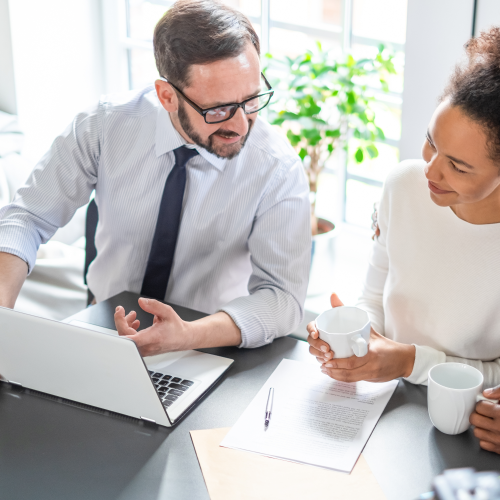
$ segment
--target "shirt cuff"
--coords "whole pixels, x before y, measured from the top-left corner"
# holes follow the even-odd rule
[[[35,266],[38,248],[41,242],[40,238],[34,238],[33,232],[29,228],[23,221],[17,221],[1,217],[5,215],[5,206],[0,212],[0,252],[9,253],[18,257],[27,263],[28,267],[28,274],[30,274]]]
[[[414,366],[412,372],[409,377],[405,378],[404,379],[413,384],[427,385],[429,371],[433,366],[446,362],[446,354],[433,348],[426,346],[420,346],[413,344],[416,350]]]
[[[241,331],[242,343],[238,346],[241,348],[255,348],[267,344],[272,343],[275,338],[279,336],[275,325],[277,319],[273,314],[271,310],[258,294],[241,297],[235,299],[220,309],[220,311],[224,312],[230,316]]]

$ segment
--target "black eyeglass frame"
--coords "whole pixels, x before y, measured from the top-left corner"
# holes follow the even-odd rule
[[[192,108],[204,117],[205,122],[208,124],[215,124],[230,120],[235,114],[238,108],[242,108],[245,114],[253,114],[265,108],[269,103],[275,92],[262,72],[261,75],[269,91],[251,97],[240,103],[229,103],[204,109],[199,106],[190,99],[179,89],[173,84],[165,78],[161,77],[173,87]],[[206,116],[208,112],[220,108],[227,107],[230,106],[235,106],[229,117],[222,120],[216,121],[208,122]],[[245,109],[245,104],[250,101],[265,95],[269,95],[269,99],[265,105],[255,111],[247,112]]]

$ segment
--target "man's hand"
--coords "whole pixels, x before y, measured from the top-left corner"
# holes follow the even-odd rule
[[[470,423],[475,426],[474,435],[480,440],[479,443],[483,449],[500,454],[500,404],[496,404],[492,402],[482,401],[476,404],[476,408],[470,418]],[[500,399],[500,385],[494,388],[483,390],[484,397],[491,399]]]
[[[152,326],[139,332],[137,330],[141,324],[136,318],[136,313],[133,311],[126,315],[123,307],[117,306],[114,317],[117,330],[119,335],[127,337],[135,342],[142,356],[150,356],[166,352],[187,350],[190,344],[188,335],[189,331],[187,327],[188,323],[183,321],[175,312],[171,307],[153,299],[139,298],[139,304],[142,309],[154,315],[153,324]]]
[[[392,341],[379,334],[372,327],[368,354],[363,357],[352,356],[348,358],[333,359],[334,354],[327,343],[320,340],[314,321],[307,326],[309,334],[308,341],[310,345],[310,353],[314,355],[321,364],[321,371],[336,380],[347,382],[365,381],[382,382],[401,377],[408,377],[412,372],[415,359],[415,346],[403,344]],[[332,308],[344,305],[334,293],[331,297]]]
[[[190,322],[183,321],[175,312],[172,307],[153,299],[139,298],[139,305],[142,309],[154,315],[153,326],[137,332],[140,325],[135,310],[126,315],[123,307],[117,306],[114,317],[119,335],[129,338],[135,342],[142,356],[150,356],[167,352],[178,351],[200,348],[227,346],[233,346],[241,344],[241,332],[229,315],[223,312],[219,312],[196,321]]]

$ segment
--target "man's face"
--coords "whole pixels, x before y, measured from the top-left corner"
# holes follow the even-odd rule
[[[199,134],[196,127],[191,121],[188,111],[190,107],[188,104],[179,100],[179,105],[177,114],[180,125],[185,133],[192,142],[202,147],[209,152],[219,157],[230,159],[238,155],[245,143],[249,135],[253,123],[253,119],[248,119],[248,130],[245,135],[240,135],[230,128],[223,128],[224,124],[233,120],[217,124],[221,127],[206,138]],[[223,139],[227,139],[227,144],[219,144]]]
[[[234,58],[227,59],[204,65],[191,65],[189,72],[189,86],[181,88],[182,92],[197,105],[204,109],[230,103],[239,103],[263,91],[260,73],[260,63],[258,55],[254,47],[249,43],[243,53]],[[235,114],[230,120],[215,124],[207,124],[202,116],[184,101],[182,97],[176,94],[167,105],[162,99],[162,91],[164,84],[173,91],[172,87],[165,82],[157,82],[157,91],[160,99],[165,108],[170,112],[174,125],[185,138],[199,145],[217,156],[230,159],[237,155],[244,145],[257,114],[246,115],[240,107]]]

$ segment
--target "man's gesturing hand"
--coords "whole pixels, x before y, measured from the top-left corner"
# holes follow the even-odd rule
[[[479,444],[483,449],[500,454],[500,405],[490,402],[482,401],[477,404],[475,409],[470,418],[470,423],[475,426],[474,433],[476,437],[480,440]],[[492,399],[500,399],[500,386],[483,391],[483,395],[487,398]]]
[[[123,307],[117,306],[114,317],[115,322],[119,335],[127,337],[135,342],[142,356],[150,356],[166,352],[186,350],[190,347],[189,332],[188,324],[181,319],[171,307],[153,299],[139,298],[139,306],[145,311],[154,315],[153,326],[138,332],[140,323],[134,310],[126,315]]]

